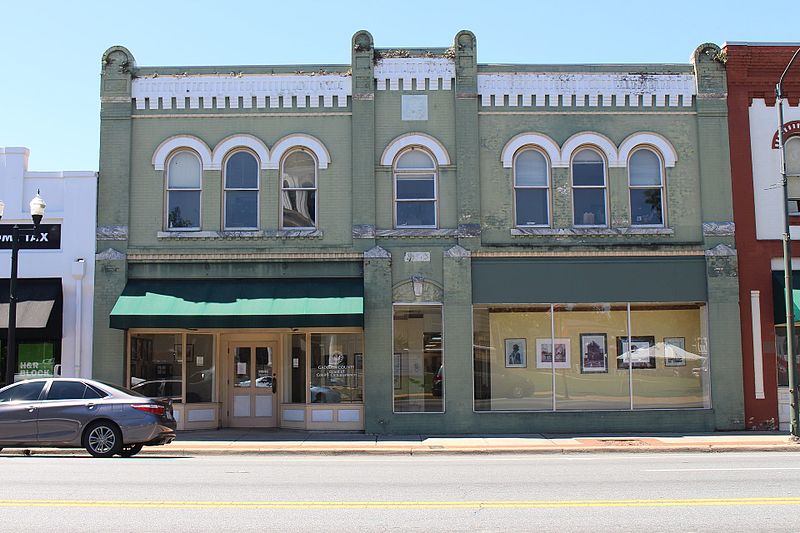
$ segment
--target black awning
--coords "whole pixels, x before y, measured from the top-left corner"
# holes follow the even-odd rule
[[[17,324],[16,335],[18,340],[29,340],[60,339],[62,335],[62,325],[63,305],[62,282],[61,278],[25,278],[17,280]],[[0,279],[0,338],[6,339],[8,334],[9,288],[10,279]]]

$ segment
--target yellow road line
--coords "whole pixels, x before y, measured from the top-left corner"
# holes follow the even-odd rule
[[[0,508],[19,507],[69,507],[163,509],[200,508],[219,509],[234,508],[295,509],[457,509],[521,509],[595,507],[656,507],[741,506],[800,505],[800,497],[755,497],[748,498],[670,499],[594,500],[571,500],[469,501],[270,501],[154,501],[140,500],[136,501],[124,500],[45,500],[41,499],[19,500],[0,500]]]

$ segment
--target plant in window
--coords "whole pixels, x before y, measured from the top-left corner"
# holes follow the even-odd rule
[[[202,167],[199,159],[193,152],[181,151],[172,156],[167,167],[167,197],[166,201],[167,229],[200,229],[200,222],[201,187]]]

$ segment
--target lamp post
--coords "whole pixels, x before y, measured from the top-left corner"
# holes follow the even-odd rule
[[[15,376],[17,363],[16,326],[16,309],[17,301],[16,290],[18,266],[18,255],[20,244],[20,237],[23,231],[16,222],[12,229],[12,240],[11,269],[9,288],[8,343],[6,361],[6,384],[13,384]],[[30,212],[34,227],[34,231],[38,231],[46,205],[45,201],[41,198],[37,189],[37,193],[30,203]],[[0,220],[4,214],[5,204],[0,200]]]
[[[784,218],[783,252],[784,260],[787,352],[787,360],[790,397],[790,431],[792,436],[796,438],[800,437],[800,421],[798,409],[798,373],[796,365],[794,340],[795,324],[793,293],[791,243],[788,198],[788,184],[786,171],[785,152],[783,129],[784,122],[783,109],[783,96],[782,85],[785,77],[800,52],[800,47],[793,55],[779,79],[776,88],[776,97],[779,117],[778,134],[780,161],[781,180],[783,192]]]

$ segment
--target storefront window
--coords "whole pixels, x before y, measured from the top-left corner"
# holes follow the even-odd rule
[[[786,329],[784,325],[775,326],[775,340],[777,360],[777,378],[778,386],[785,387],[789,387]],[[794,341],[795,358],[800,363],[800,353],[798,353],[798,347],[800,347],[800,327],[795,326],[795,331]]]
[[[475,307],[474,312],[474,352],[475,410],[480,411],[571,410],[620,410],[670,408],[710,408],[709,354],[705,322],[705,306],[701,304],[651,304],[603,303],[599,304],[563,304],[510,307]]]
[[[359,334],[311,334],[311,375],[310,398],[311,403],[340,403],[359,402],[363,401],[363,336]]]
[[[60,341],[48,341],[34,342],[22,341],[17,343],[17,370],[15,376],[15,381],[60,375]],[[0,356],[0,383],[5,383],[5,359],[7,352],[7,341],[3,338]]]
[[[130,357],[130,389],[149,397],[168,397],[179,402],[182,398],[182,365],[183,361],[182,346],[182,334],[132,334],[130,340],[131,344]]]
[[[395,412],[444,412],[445,369],[443,365],[442,320],[442,308],[438,306],[395,306],[393,319],[394,329],[393,371],[394,405]]]
[[[187,387],[186,398],[187,403],[214,402],[214,395],[215,358],[214,349],[214,335],[202,335],[188,334],[186,338]]]

